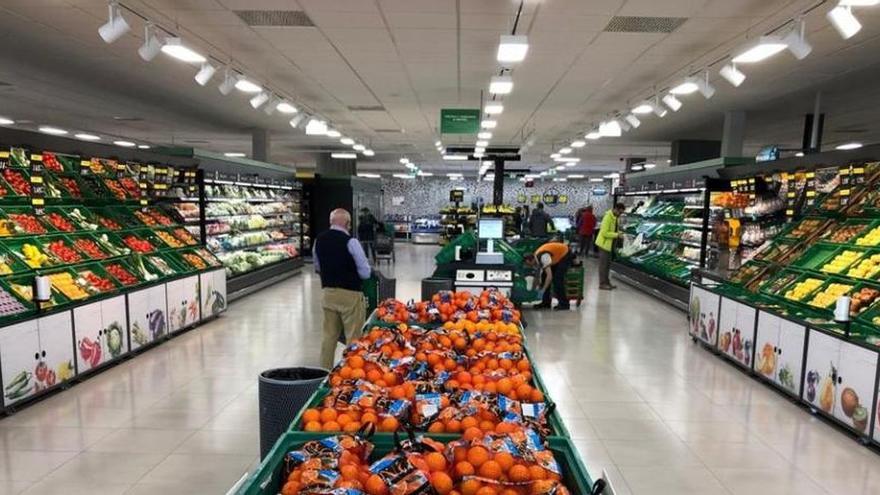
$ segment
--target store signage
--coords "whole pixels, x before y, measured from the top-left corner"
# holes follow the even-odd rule
[[[479,132],[480,124],[480,109],[441,109],[441,134],[475,134]]]
[[[449,201],[452,202],[460,202],[464,200],[464,190],[455,189],[450,191],[449,196]]]
[[[602,196],[607,195],[608,192],[606,187],[604,186],[594,186],[592,190],[592,194],[595,196]]]

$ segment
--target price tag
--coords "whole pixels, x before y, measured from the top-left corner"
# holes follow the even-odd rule
[[[792,191],[791,191],[787,193],[787,197],[790,198],[795,198],[796,196],[796,192]]]
[[[862,175],[866,172],[865,171],[864,167],[857,167],[859,168],[854,168],[852,172],[853,174]]]
[[[795,212],[793,209],[787,209],[785,213],[786,213],[787,216],[794,216]]]
[[[816,196],[816,191],[812,190],[806,192],[806,197],[811,198]]]
[[[815,178],[815,172],[807,172],[805,175],[806,178],[808,179]]]
[[[44,180],[42,176],[38,175],[31,175],[30,180],[31,184],[43,184]]]
[[[839,195],[843,197],[845,196],[849,196],[851,194],[851,190],[849,189],[844,189],[840,191]]]
[[[842,168],[840,169],[839,170],[839,175],[845,176],[850,174],[850,169],[848,168]]]
[[[139,202],[141,206],[147,206],[149,205],[149,201],[146,199],[140,199],[140,202]]]
[[[91,175],[92,171],[91,166],[91,162],[86,160],[84,160],[80,162],[80,175],[85,176]]]
[[[139,184],[139,188],[142,190],[146,190],[148,188],[148,184],[145,182],[140,182]]]
[[[37,161],[42,162],[43,159],[41,154],[33,154],[30,156],[30,160],[33,161]]]
[[[31,204],[34,206],[42,206],[46,203],[45,202],[44,198],[36,198],[36,197],[31,199]]]
[[[158,183],[154,185],[154,189],[159,190],[164,190],[168,188],[167,184],[159,183]]]

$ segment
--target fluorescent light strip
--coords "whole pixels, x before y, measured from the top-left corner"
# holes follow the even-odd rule
[[[581,148],[585,146],[586,146],[586,142],[583,140],[576,140],[571,142],[570,146],[573,148]]]
[[[37,129],[43,133],[53,135],[64,135],[68,134],[68,131],[58,128],[50,126],[41,126]]]
[[[241,152],[227,152],[223,154],[225,155],[223,156],[235,158],[240,157],[245,157],[246,155],[245,153]]]
[[[523,61],[527,54],[529,46],[527,36],[521,35],[501,35],[498,49],[496,57],[497,61],[501,63],[518,63]]]
[[[486,119],[481,122],[481,128],[488,129],[493,129],[497,127],[497,122],[496,120]]]
[[[136,143],[128,141],[120,140],[116,141],[114,141],[113,144],[122,147],[130,148],[136,146]]]
[[[834,148],[837,150],[852,150],[857,149],[862,147],[864,146],[860,143],[856,142],[851,142],[853,143],[847,143],[839,145]]]
[[[170,37],[166,39],[164,44],[161,48],[162,52],[172,57],[187,63],[203,63],[207,61],[206,57],[184,45],[182,39],[179,37]]]
[[[335,153],[331,153],[331,158],[338,159],[356,159],[358,154],[354,153],[338,152],[333,152]]]
[[[100,141],[101,137],[96,135],[85,133],[78,133],[74,135],[75,138],[86,141]]]
[[[511,76],[495,76],[491,78],[489,88],[489,92],[492,94],[502,95],[511,93],[513,88],[513,82]]]
[[[488,140],[492,138],[493,137],[493,133],[486,131],[484,131],[477,134],[478,139],[483,140]]]
[[[496,102],[489,102],[484,107],[484,113],[491,115],[495,115],[503,113],[504,107],[502,103]]]
[[[447,154],[443,156],[443,159],[449,161],[464,161],[468,160],[468,156],[466,155],[454,154]]]
[[[732,57],[732,62],[737,64],[746,63],[756,63],[767,59],[787,48],[787,44],[780,38],[776,36],[762,36],[755,42]]]

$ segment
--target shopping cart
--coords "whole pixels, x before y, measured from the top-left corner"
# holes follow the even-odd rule
[[[565,282],[565,290],[566,298],[570,301],[576,301],[576,306],[579,307],[583,299],[584,287],[585,270],[582,264],[573,265],[566,271]]]
[[[396,279],[386,277],[378,270],[374,270],[370,278],[363,281],[363,292],[367,302],[367,314],[372,313],[377,307],[379,302],[387,299],[396,297]]]
[[[394,240],[393,236],[389,235],[384,231],[376,232],[374,243],[376,263],[383,260],[390,262],[395,262],[394,245]]]

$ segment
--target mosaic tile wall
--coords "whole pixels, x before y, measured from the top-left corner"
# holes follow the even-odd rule
[[[492,182],[469,180],[452,182],[444,178],[411,179],[383,179],[384,213],[390,215],[417,215],[437,214],[441,208],[449,205],[449,191],[454,188],[464,189],[464,203],[468,204],[481,198],[486,202],[492,202]],[[548,194],[567,196],[568,202],[555,205],[546,204],[545,209],[553,216],[573,215],[579,207],[592,204],[600,215],[610,206],[613,197],[608,194],[597,196],[592,195],[595,184],[584,181],[576,181],[561,183],[535,181],[534,187],[526,188],[522,182],[512,180],[505,182],[504,199],[506,204],[514,206],[526,204],[533,208],[532,196]],[[607,189],[608,185],[599,185]]]

